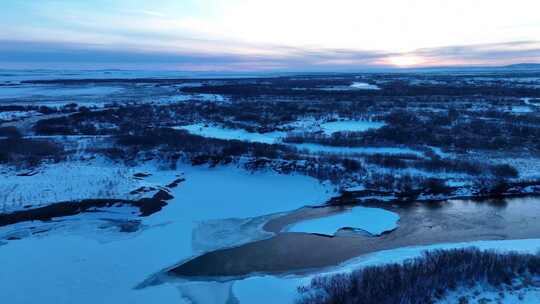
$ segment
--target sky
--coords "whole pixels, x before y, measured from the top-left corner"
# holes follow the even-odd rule
[[[271,0],[8,0],[1,0],[0,6],[0,69],[48,68],[53,69],[113,69],[212,71],[351,71],[381,67],[411,67],[479,65],[486,66],[540,62],[540,0]]]

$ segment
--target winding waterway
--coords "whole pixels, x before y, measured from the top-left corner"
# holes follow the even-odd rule
[[[389,233],[376,237],[364,234],[342,233],[332,237],[306,233],[283,232],[287,226],[299,221],[336,213],[335,207],[311,208],[304,208],[271,220],[263,228],[278,234],[274,237],[236,247],[208,252],[170,270],[168,274],[184,277],[240,277],[255,273],[276,274],[292,273],[301,274],[313,269],[333,266],[359,256],[380,251],[403,247],[489,240],[527,239],[540,237],[540,198],[513,198],[504,200],[486,200],[480,201],[456,200],[434,203],[416,203],[408,205],[375,205],[400,215],[399,228]]]

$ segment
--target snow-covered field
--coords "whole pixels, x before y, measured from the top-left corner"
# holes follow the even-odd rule
[[[354,82],[350,85],[345,85],[325,86],[320,88],[321,90],[330,91],[339,91],[358,90],[380,90],[380,87],[376,85],[370,84],[363,82]]]
[[[524,287],[517,289],[512,287],[508,290],[502,291],[501,288],[496,288],[486,284],[480,286],[476,286],[472,288],[460,288],[456,291],[452,291],[444,298],[436,302],[438,304],[448,304],[461,303],[466,300],[470,303],[494,303],[517,304],[529,303],[533,304],[540,303],[540,287],[538,287],[538,278],[537,282],[531,286],[526,287],[522,285]]]
[[[346,228],[359,229],[367,232],[373,235],[379,235],[383,233],[397,228],[398,215],[392,212],[377,208],[356,207],[335,215],[300,222],[291,226],[288,231],[293,232],[314,233],[328,235],[334,235],[339,229]]]
[[[25,85],[23,86],[17,86],[3,87],[0,91],[0,99],[24,98],[36,96],[56,97],[69,96],[79,96],[84,95],[99,96],[108,95],[114,93],[120,92],[122,89],[118,87],[104,86],[59,87],[57,86],[45,86]]]
[[[529,113],[533,112],[533,109],[531,107],[527,106],[511,106],[509,110],[507,111],[514,113]]]
[[[330,135],[336,132],[362,132],[371,129],[376,129],[384,126],[384,123],[379,122],[363,121],[336,121],[334,122],[327,122],[320,125],[320,127],[324,130],[325,134]]]
[[[152,103],[159,104],[164,104],[182,102],[192,101],[215,102],[219,103],[228,102],[229,100],[228,98],[222,95],[216,94],[180,94],[161,98]]]
[[[146,230],[130,238],[105,242],[92,236],[96,231],[89,229],[86,235],[79,233],[73,234],[64,229],[57,233],[50,233],[7,243],[0,247],[0,259],[3,265],[0,275],[0,285],[2,289],[2,297],[12,303],[31,303],[37,300],[47,303],[188,303],[176,287],[168,284],[137,290],[133,288],[153,274],[191,257],[200,251],[199,243],[194,243],[193,231],[201,231],[200,222],[212,220],[255,217],[298,208],[304,205],[322,203],[333,194],[329,187],[311,178],[295,175],[280,175],[275,173],[265,172],[251,174],[233,167],[211,168],[181,166],[177,171],[163,171],[151,170],[153,166],[143,166],[133,170],[153,174],[143,180],[148,183],[164,185],[181,172],[187,180],[171,191],[175,197],[163,211],[142,220]],[[229,221],[223,223],[224,229],[210,228],[205,235],[214,238],[216,248],[222,239],[225,247],[251,240],[248,232],[242,239],[231,240],[221,237],[220,231],[234,232],[235,223]],[[208,297],[215,297],[218,290],[212,290]],[[238,221],[239,227],[245,230],[245,222]],[[255,220],[252,225],[260,225]],[[68,178],[76,179],[75,175]]]
[[[355,89],[368,90],[380,90],[380,88],[376,85],[374,85],[362,82],[354,82],[350,87]]]
[[[42,115],[41,113],[34,111],[7,111],[3,112],[0,112],[0,123],[5,121],[6,122],[12,121],[25,118]]]
[[[59,70],[12,70],[0,69],[0,82],[11,83],[16,83],[28,80],[45,80],[68,79],[153,79],[157,78],[164,79],[190,78],[205,79],[209,78],[213,79],[242,78],[254,78],[261,76],[257,73],[244,73],[232,72],[228,73],[220,72],[194,72],[172,71],[159,71],[137,70],[119,70],[115,69],[111,70]]]
[[[91,161],[75,161],[44,165],[35,170],[18,171],[11,168],[0,168],[0,177],[2,181],[0,185],[0,209],[7,210],[19,209],[26,205],[40,205],[58,202],[92,198],[130,198],[129,192],[140,186],[141,182],[132,176],[135,172],[131,169],[100,160]]]
[[[244,141],[266,143],[271,144],[279,142],[281,138],[285,137],[285,132],[275,132],[261,133],[249,132],[245,130],[241,129],[231,129],[225,128],[218,126],[199,123],[200,124],[195,124],[178,127],[180,129],[186,130],[192,134],[199,135],[205,137],[229,140],[240,140]]]
[[[527,105],[530,106],[534,106],[538,107],[539,105],[536,103],[531,102],[531,98],[522,98],[523,102]]]
[[[264,133],[249,132],[243,129],[231,129],[222,127],[217,125],[200,123],[176,127],[178,129],[183,129],[193,134],[205,137],[229,140],[238,140],[271,144],[280,142],[286,136],[286,132],[281,132],[277,131]],[[352,154],[412,154],[422,156],[422,153],[406,147],[344,147],[328,146],[310,143],[304,143],[302,144],[287,144],[301,150],[305,150],[310,153]],[[294,131],[307,131],[320,130],[329,135],[335,132],[342,131],[364,131],[373,128],[383,127],[384,123],[364,121],[339,121],[337,122],[330,122],[324,123],[315,127],[310,125],[309,126],[303,125],[302,128]]]
[[[301,144],[294,144],[295,147],[301,150],[305,149],[306,150],[311,153],[320,153],[343,154],[412,154],[422,156],[422,153],[406,147],[345,147],[327,146],[318,144],[306,143]]]

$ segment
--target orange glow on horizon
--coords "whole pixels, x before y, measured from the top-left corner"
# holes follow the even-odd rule
[[[400,67],[406,67],[417,66],[422,64],[426,61],[420,57],[412,55],[399,55],[401,56],[396,56],[390,57],[385,60],[387,64]]]

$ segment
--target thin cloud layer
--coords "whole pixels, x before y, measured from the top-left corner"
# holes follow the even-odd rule
[[[540,43],[532,41],[466,46],[455,46],[417,50],[405,53],[377,51],[361,51],[338,49],[307,49],[280,47],[266,47],[253,48],[253,54],[247,54],[232,51],[228,52],[198,51],[165,52],[105,47],[101,45],[12,41],[0,41],[0,64],[5,68],[75,68],[79,66],[107,68],[152,69],[165,69],[170,70],[179,69],[223,71],[258,71],[273,70],[288,71],[311,70],[315,71],[342,70],[357,70],[381,67],[393,67],[392,60],[396,58],[420,58],[419,66],[462,65],[474,65],[478,64],[491,65],[540,61]]]
[[[525,62],[540,62],[539,24],[536,12],[540,10],[540,3],[536,0],[523,0],[513,5],[504,0],[478,0],[473,2],[464,0],[359,1],[345,0],[334,2],[319,0],[275,1],[219,0],[165,0],[154,3],[140,0],[120,0],[112,2],[104,0],[68,1],[42,0],[38,2],[28,1],[9,1],[1,4],[0,17],[0,68],[78,68],[182,69],[197,70],[295,70],[354,70],[377,67],[411,67],[457,65],[500,65]]]

